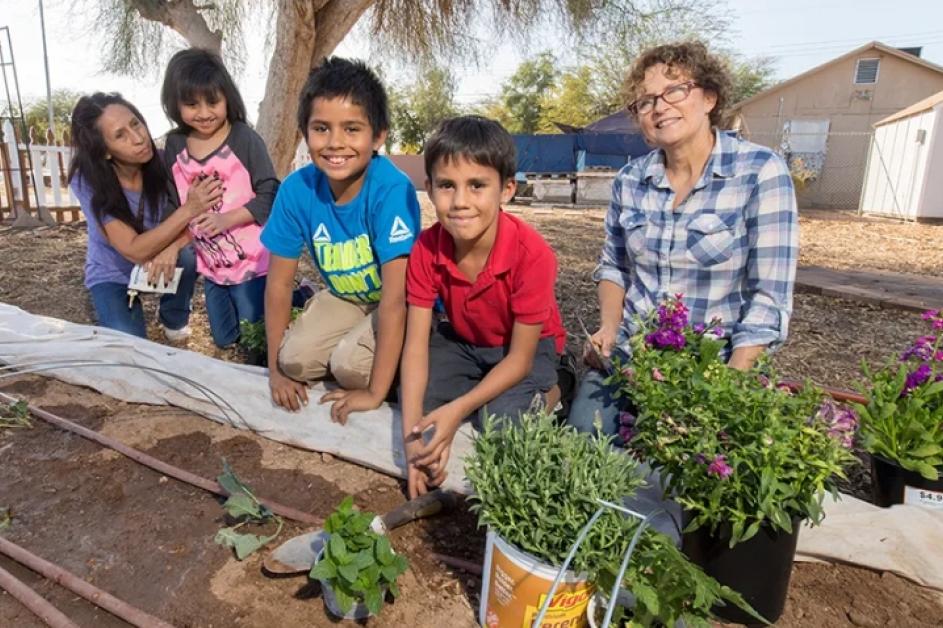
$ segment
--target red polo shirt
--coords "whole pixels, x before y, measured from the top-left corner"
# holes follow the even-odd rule
[[[543,324],[541,338],[554,338],[557,352],[563,353],[566,337],[554,292],[557,272],[556,258],[551,248],[534,229],[518,218],[500,210],[495,241],[485,266],[473,283],[458,269],[454,259],[454,242],[450,234],[438,223],[423,231],[411,251],[408,262],[406,284],[408,304],[431,309],[437,297],[442,297],[449,320],[457,334],[470,344],[487,348],[510,345],[513,326],[516,321],[526,324]]]

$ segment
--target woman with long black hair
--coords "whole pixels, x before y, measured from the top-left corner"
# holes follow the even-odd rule
[[[85,285],[90,291],[99,325],[146,338],[143,308],[139,299],[128,299],[128,285],[134,264],[143,264],[151,283],[172,279],[176,268],[182,266],[183,272],[176,293],[161,295],[158,317],[167,338],[174,341],[186,338],[190,332],[188,324],[192,294],[196,277],[195,260],[187,227],[190,221],[220,202],[223,191],[221,183],[213,177],[193,185],[186,203],[176,208],[172,184],[143,118],[138,110],[118,93],[98,93],[80,98],[73,111],[71,128],[73,152],[69,175],[70,186],[79,200],[88,225],[88,245],[85,268]]]

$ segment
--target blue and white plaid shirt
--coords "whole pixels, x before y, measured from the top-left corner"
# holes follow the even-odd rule
[[[714,148],[702,175],[687,198],[673,211],[675,196],[667,177],[664,152],[659,149],[628,163],[614,180],[612,201],[605,220],[606,239],[593,279],[613,282],[626,290],[620,344],[626,350],[627,338],[637,330],[637,317],[645,318],[669,295],[681,293],[692,323],[707,323],[716,316],[722,321],[729,348],[767,344],[774,350],[786,339],[791,311],[798,252],[798,217],[793,182],[784,161],[769,149],[717,131]]]

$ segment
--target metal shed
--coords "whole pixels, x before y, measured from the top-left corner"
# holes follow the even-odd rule
[[[919,221],[943,221],[943,90],[876,123],[868,160],[859,208],[862,214],[886,216]]]

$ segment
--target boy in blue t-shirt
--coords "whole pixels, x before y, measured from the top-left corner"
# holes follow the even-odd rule
[[[341,388],[321,397],[320,402],[332,402],[331,418],[344,424],[350,412],[374,409],[385,399],[393,383],[403,344],[406,317],[405,278],[407,257],[420,230],[420,210],[414,186],[387,158],[375,154],[386,139],[389,123],[387,96],[380,80],[364,63],[334,57],[326,60],[310,74],[299,100],[298,123],[314,162],[290,174],[280,186],[270,217],[261,234],[261,242],[272,253],[265,295],[265,314],[272,399],[277,405],[296,411],[308,401],[304,382],[333,376]],[[299,257],[306,244],[327,286],[308,301],[303,313],[289,326],[291,298]]]

